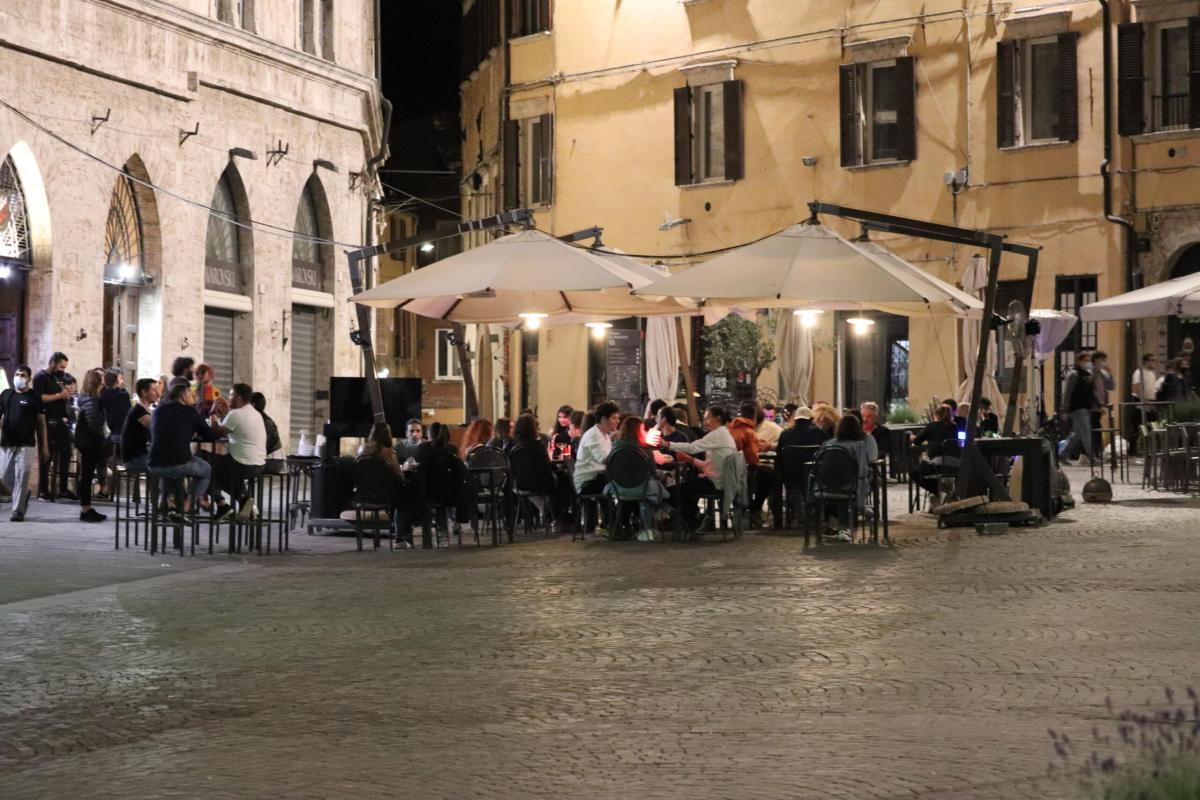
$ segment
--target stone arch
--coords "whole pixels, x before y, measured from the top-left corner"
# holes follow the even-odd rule
[[[205,328],[202,360],[214,367],[219,385],[229,386],[234,382],[253,383],[255,370],[254,348],[250,343],[254,342],[255,252],[249,200],[245,185],[235,164],[231,160],[221,174],[214,189],[206,232],[205,283]]]
[[[297,207],[294,229],[299,233],[312,235],[325,240],[332,240],[332,216],[327,196],[320,178],[314,172],[303,186]],[[333,292],[334,248],[331,241],[309,242],[297,237],[293,242],[293,265],[317,265],[321,272],[319,286],[307,285],[313,282],[294,275],[293,286],[327,292]]]
[[[0,363],[10,375],[15,364],[25,361],[39,365],[55,348],[53,327],[47,315],[37,312],[52,307],[52,268],[53,260],[51,214],[44,178],[33,149],[24,141],[17,141],[3,158],[11,167],[19,184],[25,218],[28,248],[25,258],[29,270],[14,270],[5,281],[4,297],[0,300]]]

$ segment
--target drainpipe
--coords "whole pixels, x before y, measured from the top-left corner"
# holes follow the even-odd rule
[[[1124,229],[1123,251],[1125,266],[1125,292],[1138,288],[1137,251],[1137,233],[1131,220],[1113,213],[1113,195],[1111,165],[1113,153],[1112,89],[1113,77],[1113,25],[1109,0],[1099,0],[1103,15],[1103,58],[1104,154],[1100,169],[1103,185],[1103,196],[1105,220]],[[1124,346],[1125,356],[1125,375],[1131,374],[1129,364],[1141,364],[1137,348],[1144,340],[1143,324],[1140,320],[1136,323],[1137,333],[1135,342],[1134,326],[1127,327]],[[1124,392],[1128,395],[1130,384],[1123,384]]]

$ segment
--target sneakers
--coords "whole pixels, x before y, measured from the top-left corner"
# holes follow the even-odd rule
[[[234,513],[234,509],[230,505],[222,503],[217,508],[212,521],[219,523],[230,519]]]
[[[245,522],[253,519],[256,513],[256,509],[253,497],[247,499],[238,512],[235,519],[239,522]]]
[[[94,509],[89,509],[89,510],[80,514],[80,521],[90,523],[98,523],[106,520],[107,516],[98,512]]]
[[[652,530],[644,529],[639,531],[636,537],[637,541],[642,542],[653,542],[657,540],[655,534]]]
[[[19,522],[24,521],[25,515],[22,511],[18,510],[14,510],[10,518],[10,521],[15,522]]]
[[[824,533],[822,537],[824,540],[844,543],[849,543],[853,541],[850,532],[845,529],[841,529],[837,530],[831,530]]]
[[[79,500],[78,496],[74,493],[68,490],[59,494],[58,499],[66,500],[74,502]]]

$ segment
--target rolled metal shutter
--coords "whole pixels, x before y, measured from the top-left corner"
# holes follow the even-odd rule
[[[310,442],[314,440],[318,431],[315,424],[316,354],[317,309],[305,306],[293,306],[292,327],[289,345],[292,352],[291,366],[290,423],[289,438],[294,453],[302,429],[308,431]]]
[[[203,361],[214,368],[218,386],[228,387],[235,381],[233,348],[234,344],[234,313],[210,308],[205,308],[205,316]]]

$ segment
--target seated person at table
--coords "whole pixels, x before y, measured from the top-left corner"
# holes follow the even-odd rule
[[[599,404],[594,412],[595,424],[584,431],[577,449],[573,475],[574,488],[577,496],[594,495],[601,494],[607,482],[605,464],[612,447],[611,435],[620,421],[620,411],[614,403],[605,401]],[[594,532],[596,523],[592,510],[593,506],[589,505],[585,531],[590,533]]]
[[[846,414],[839,422],[835,438],[827,441],[821,449],[836,448],[847,450],[854,458],[857,468],[856,508],[860,510],[864,509],[870,484],[870,476],[871,464],[878,459],[878,449],[875,439],[863,432],[862,425],[856,415]],[[852,540],[850,533],[851,519],[851,507],[847,504],[841,502],[835,510],[836,518],[831,517],[828,522],[828,529],[824,536],[840,541],[848,542]]]
[[[414,418],[407,422],[405,428],[405,439],[396,444],[397,455],[401,463],[417,459],[419,450],[425,443],[425,432],[424,427],[420,420]]]
[[[992,409],[992,403],[988,398],[984,397],[979,399],[979,425],[978,430],[980,435],[987,436],[989,435],[998,436],[1000,431],[1000,424],[998,416]]]
[[[197,502],[207,509],[210,504],[200,500],[206,496],[212,470],[208,462],[192,454],[191,447],[193,437],[211,444],[217,440],[213,431],[195,409],[190,386],[186,379],[172,379],[168,389],[167,402],[161,402],[151,416],[151,440],[148,459],[148,472],[154,478],[179,480],[192,478],[194,482],[190,497],[185,501],[184,512],[191,510]],[[172,481],[166,480],[161,496],[168,496],[165,485]]]
[[[729,421],[728,412],[718,406],[712,406],[705,411],[704,421],[708,433],[699,440],[689,443],[663,443],[663,448],[681,461],[694,463],[697,473],[685,480],[679,488],[683,493],[683,511],[687,524],[694,530],[698,530],[698,502],[701,495],[715,493],[721,484],[722,471],[727,457],[737,452],[737,446],[728,427]],[[703,456],[702,460],[693,457]]]
[[[429,439],[420,446],[416,460],[417,478],[415,482],[418,496],[411,505],[415,508],[420,508],[423,513],[434,508],[438,516],[436,521],[443,532],[448,530],[448,510],[454,509],[456,530],[463,522],[471,519],[478,491],[478,486],[450,440],[449,426],[436,422],[429,427]]]
[[[358,458],[377,458],[386,464],[396,478],[393,509],[397,523],[396,532],[397,540],[409,548],[413,547],[412,528],[415,510],[419,508],[419,494],[413,481],[401,480],[409,470],[400,462],[390,427],[385,423],[374,423],[367,438],[357,451]]]
[[[262,392],[254,392],[251,397],[251,405],[262,416],[267,435],[267,456],[269,462],[277,460],[281,461],[286,458],[281,438],[279,434],[277,425],[271,417],[265,413],[266,399]]]
[[[677,425],[684,433],[690,437],[688,441],[694,441],[705,434],[704,430],[692,424],[689,414],[687,404],[678,401],[671,406],[675,412],[677,419]]]
[[[473,451],[480,447],[487,445],[493,436],[493,427],[491,422],[484,418],[478,418],[468,425],[462,441],[462,455],[464,459],[469,460]]]
[[[779,439],[783,431],[782,427],[775,421],[776,409],[773,404],[767,403],[760,408],[757,415],[758,425],[756,430],[760,451],[770,451],[775,450]]]
[[[227,437],[228,443],[225,453],[213,457],[212,496],[219,500],[224,490],[238,506],[238,520],[247,520],[254,514],[254,497],[247,494],[245,481],[254,479],[261,475],[267,459],[267,432],[262,416],[250,403],[253,388],[243,383],[237,383],[233,387],[229,402],[229,412],[219,422],[216,413],[210,417],[210,426],[217,435]],[[229,504],[218,502],[217,520],[228,518],[234,510]]]
[[[513,445],[509,453],[512,478],[515,489],[539,494],[529,499],[544,520],[564,520],[572,498],[570,487],[566,480],[565,472],[556,472],[538,433],[536,419],[530,414],[521,414],[513,424]],[[550,497],[550,508],[546,507],[545,498]]]
[[[510,419],[501,417],[496,420],[494,425],[492,438],[488,445],[506,452],[512,447],[511,432],[511,428],[512,424]]]
[[[813,421],[813,411],[806,406],[800,406],[793,410],[793,424],[781,434],[777,447],[776,462],[776,469],[780,475],[786,475],[786,461],[789,447],[798,446],[812,447],[824,444],[830,437],[823,429],[816,426]]]
[[[570,445],[570,435],[569,431],[570,423],[570,417],[574,413],[574,409],[569,405],[563,405],[558,410],[556,414],[556,421],[547,434],[549,447],[565,445]]]
[[[686,431],[677,426],[677,417],[673,408],[664,405],[658,412],[656,427],[660,441],[679,443],[693,441]]]
[[[159,382],[151,378],[142,378],[137,381],[136,388],[137,400],[126,417],[121,432],[120,452],[127,471],[131,473],[146,473],[150,439],[151,408],[159,401]]]
[[[911,439],[912,444],[925,446],[927,459],[917,466],[916,475],[918,484],[927,491],[936,495],[939,490],[939,477],[943,472],[943,467],[952,468],[958,465],[958,428],[951,420],[951,410],[945,403],[935,408],[933,420],[916,436]]]
[[[643,443],[645,434],[643,421],[631,415],[623,420],[614,436],[609,461],[619,452],[630,449],[638,449],[649,459],[657,463],[665,462],[667,457]],[[638,498],[641,521],[641,528],[636,537],[639,541],[653,541],[655,537],[653,531],[653,518],[655,510],[668,500],[668,493],[657,477],[652,475],[650,479],[641,492],[644,496]],[[615,484],[610,482],[605,487],[605,494],[618,499],[623,499],[622,491]]]
[[[759,460],[759,447],[755,421],[758,414],[758,407],[755,401],[747,401],[740,406],[739,415],[729,423],[728,427],[738,450],[743,453],[748,467],[757,465]]]
[[[863,431],[874,438],[881,457],[891,457],[891,433],[881,420],[878,405],[873,402],[865,402],[860,405],[860,411]]]
[[[577,457],[583,435],[595,424],[595,416],[590,412],[585,412],[577,410],[572,416],[572,425],[571,430],[572,434],[571,449],[573,458]]]
[[[828,439],[834,436],[838,422],[840,421],[841,415],[835,408],[827,403],[819,402],[812,408],[813,418],[813,424],[825,433]]]

